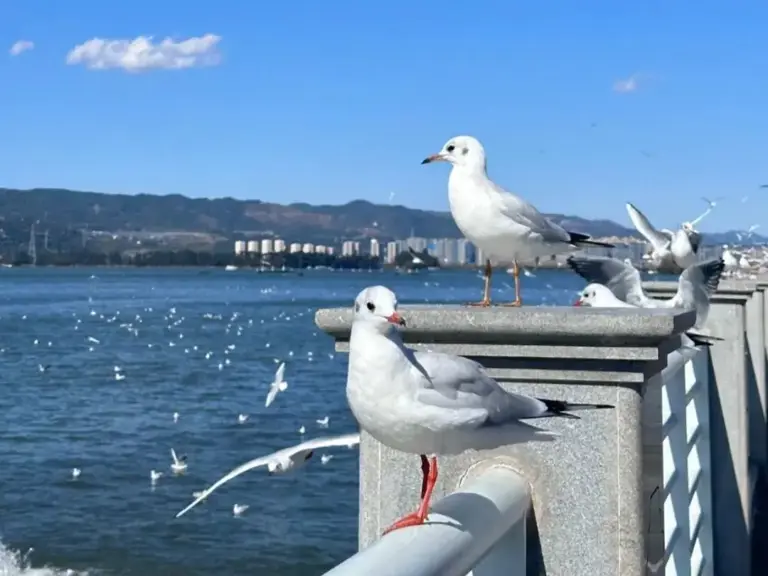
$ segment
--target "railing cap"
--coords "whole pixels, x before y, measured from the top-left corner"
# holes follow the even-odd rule
[[[720,282],[716,294],[721,295],[749,295],[758,289],[758,282],[753,280],[725,280]],[[678,289],[678,282],[674,281],[648,281],[642,283],[643,291],[657,293],[675,293]]]
[[[656,346],[692,327],[695,322],[695,312],[665,309],[602,309],[575,307],[474,308],[452,305],[410,305],[398,307],[407,322],[407,328],[403,330],[404,340],[411,342],[455,343],[460,342],[487,343],[519,343],[526,344],[545,343],[554,345],[601,346],[624,346],[635,345]],[[338,341],[348,340],[353,318],[352,306],[343,308],[319,309],[315,316],[316,325]]]

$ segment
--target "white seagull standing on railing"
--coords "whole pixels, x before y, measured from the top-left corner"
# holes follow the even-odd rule
[[[436,454],[457,454],[469,449],[488,449],[504,445],[540,440],[554,440],[554,434],[521,421],[552,416],[579,418],[567,411],[614,407],[600,404],[572,404],[563,401],[539,399],[505,391],[497,382],[484,373],[480,364],[465,358],[442,353],[414,351],[405,346],[397,327],[406,323],[398,313],[396,295],[383,285],[365,288],[357,297],[349,345],[349,366],[346,393],[351,410],[362,428],[385,446],[421,457],[422,482],[421,501],[418,511],[403,518],[386,531],[422,524],[426,519],[438,472]]]
[[[317,449],[344,446],[351,448],[360,443],[360,433],[353,433],[338,436],[313,439],[291,447],[283,449],[268,455],[251,460],[237,467],[218,480],[212,485],[198,494],[195,500],[175,516],[180,517],[207,498],[213,492],[227,482],[244,473],[259,467],[266,467],[270,475],[283,474],[297,469],[305,465]]]
[[[587,235],[569,231],[547,219],[538,209],[521,197],[502,188],[488,177],[486,166],[486,154],[482,145],[476,138],[469,136],[458,136],[449,140],[438,153],[425,158],[422,163],[448,162],[452,166],[448,183],[450,210],[456,224],[467,239],[482,250],[486,257],[484,272],[484,288],[482,300],[470,305],[491,306],[491,259],[498,264],[513,264],[513,275],[515,287],[515,300],[506,306],[521,306],[518,261],[530,261],[536,258],[571,252],[590,246],[614,247],[613,245],[593,240]]]

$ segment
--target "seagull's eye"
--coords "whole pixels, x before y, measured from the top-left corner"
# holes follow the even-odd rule
[[[447,152],[451,153],[455,150],[455,146],[452,144],[446,147]]]
[[[372,312],[375,310],[375,306],[372,302],[368,302],[367,305],[368,310]]]

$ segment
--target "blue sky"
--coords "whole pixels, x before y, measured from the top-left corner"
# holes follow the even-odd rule
[[[547,211],[610,218],[629,225],[623,203],[633,200],[655,223],[670,226],[694,217],[706,207],[699,197],[726,197],[700,227],[703,231],[746,228],[768,212],[768,192],[757,187],[768,182],[768,34],[768,4],[754,0],[682,2],[655,1],[595,2],[569,0],[528,2],[390,1],[281,2],[137,0],[131,2],[4,0],[0,16],[0,186],[24,188],[42,186],[111,192],[231,196],[281,202],[342,203],[358,197],[385,204],[394,191],[394,202],[420,208],[447,209],[447,166],[420,166],[420,161],[454,135],[471,134],[486,145],[490,177]],[[89,69],[85,58],[67,65],[68,52],[94,38],[131,40],[142,35],[179,41],[208,34],[220,36],[196,68],[147,70]],[[35,48],[8,53],[17,41],[33,42]]]

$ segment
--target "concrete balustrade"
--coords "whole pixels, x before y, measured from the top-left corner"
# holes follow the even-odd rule
[[[756,281],[721,281],[717,292],[712,296],[710,312],[706,327],[707,332],[725,340],[715,342],[710,348],[710,409],[711,459],[714,464],[712,474],[715,556],[715,574],[750,574],[752,544],[751,539],[754,512],[753,495],[760,468],[765,466],[767,435],[765,413],[766,383],[766,329],[765,290]],[[649,282],[644,284],[645,293],[662,299],[671,297],[677,289],[677,282]]]
[[[494,450],[440,458],[440,476],[434,500],[448,499],[470,469],[492,462],[501,463],[526,480],[533,503],[529,522],[530,549],[539,553],[528,559],[530,573],[557,575],[636,576],[647,574],[649,541],[646,521],[650,486],[664,485],[662,463],[649,454],[648,445],[653,435],[644,434],[646,394],[661,396],[662,378],[669,354],[679,349],[679,334],[692,326],[696,315],[690,311],[660,310],[564,308],[481,309],[447,306],[400,306],[408,325],[403,337],[412,347],[461,354],[479,362],[505,387],[521,393],[576,402],[613,404],[616,409],[580,412],[581,420],[545,419],[537,423],[561,435],[556,441],[508,446]],[[388,535],[368,551],[391,521],[416,509],[421,479],[418,456],[392,451],[363,433],[361,444],[359,547],[364,551],[351,561],[366,575],[395,574],[379,564],[386,558],[373,551],[387,548],[387,540],[398,538],[398,548],[403,556],[420,554],[415,542],[432,541],[443,528],[428,524]],[[337,350],[346,351],[352,317],[352,307],[317,311],[316,324],[336,339]],[[693,546],[703,522],[688,520],[674,528]],[[670,558],[673,543],[661,541],[658,558]],[[484,566],[482,576],[516,573]],[[487,537],[480,522],[471,532],[472,539]],[[397,574],[435,574],[426,568]],[[661,450],[664,443],[660,434],[655,447]],[[685,483],[693,475],[685,472]],[[463,531],[461,524],[450,529]],[[680,356],[683,365],[690,359]]]

